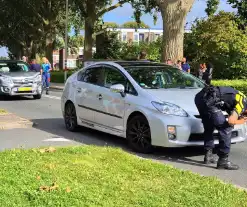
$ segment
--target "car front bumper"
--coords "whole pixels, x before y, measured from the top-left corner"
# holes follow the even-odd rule
[[[34,84],[18,85],[14,85],[4,86],[0,85],[0,95],[17,96],[25,96],[34,95],[38,95],[42,93],[42,84],[40,83],[32,83]]]
[[[154,146],[171,147],[195,146],[204,146],[204,139],[203,134],[204,130],[203,125],[201,119],[194,117],[196,116],[190,115],[189,117],[169,116],[159,113],[154,113],[149,119],[150,128],[151,128],[152,143]],[[247,137],[247,124],[241,125],[236,125],[232,131],[232,135],[231,142],[233,143],[237,143],[245,141]],[[171,137],[169,136],[169,132],[168,127],[175,128],[175,136]],[[218,139],[219,137],[217,130],[215,130],[214,135],[215,140],[214,142],[216,145],[220,143]]]

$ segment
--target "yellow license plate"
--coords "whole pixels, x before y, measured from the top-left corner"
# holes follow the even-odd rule
[[[27,91],[32,91],[32,87],[22,87],[17,89],[19,90],[17,91],[22,91],[20,92]]]

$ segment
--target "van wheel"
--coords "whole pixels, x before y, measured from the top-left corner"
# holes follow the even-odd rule
[[[127,125],[126,137],[129,145],[134,151],[142,153],[149,153],[153,151],[153,147],[151,143],[151,133],[149,124],[147,120],[144,116],[141,115],[137,115],[130,120]]]

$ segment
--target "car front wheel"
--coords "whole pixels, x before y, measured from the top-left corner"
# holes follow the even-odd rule
[[[77,120],[76,110],[73,103],[67,103],[65,107],[64,117],[64,121],[65,121],[66,128],[68,131],[72,131],[72,132],[76,131],[78,127]]]
[[[127,127],[126,137],[129,145],[134,151],[142,153],[148,153],[152,152],[153,148],[151,142],[151,133],[149,124],[147,120],[144,116],[140,115],[138,115],[134,117],[128,122]]]
[[[36,99],[41,99],[42,95],[43,94],[36,94],[38,95],[34,95],[33,98]]]

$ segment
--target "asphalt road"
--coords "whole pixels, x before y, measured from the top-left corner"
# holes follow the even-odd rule
[[[62,146],[83,144],[103,146],[107,145],[111,146],[120,147],[129,152],[129,150],[124,139],[102,133],[92,130],[83,128],[77,133],[68,132],[65,128],[60,109],[60,101],[61,91],[52,91],[49,96],[43,96],[41,100],[34,100],[31,98],[15,98],[4,100],[0,98],[0,108],[3,108],[22,117],[30,119],[37,124],[35,128],[27,129],[17,129],[4,131],[0,131],[0,149],[24,147],[24,148],[46,146]],[[207,166],[202,163],[203,157],[203,148],[178,148],[174,149],[160,148],[156,150],[154,154],[150,155],[137,154],[140,156],[153,159],[166,164],[171,164],[176,167],[183,169],[190,170],[206,176],[216,176],[221,179],[242,187],[247,188],[247,142],[232,145],[230,160],[240,165],[240,170],[234,171],[217,170],[214,165]]]

